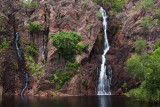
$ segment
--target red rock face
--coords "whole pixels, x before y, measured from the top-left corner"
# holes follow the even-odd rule
[[[134,45],[137,39],[142,39],[146,40],[147,44],[148,45],[152,47],[146,51],[150,51],[152,50],[156,40],[159,38],[159,30],[158,30],[160,26],[154,26],[155,29],[153,31],[153,27],[148,28],[150,29],[145,29],[141,26],[141,22],[145,16],[150,15],[151,15],[154,17],[156,17],[154,12],[145,12],[143,8],[139,8],[135,6],[136,2],[140,2],[136,0],[130,0],[126,5],[124,10],[123,11],[118,13],[116,17],[117,19],[118,20],[119,20],[117,24],[115,22],[112,13],[110,13],[110,26],[108,30],[108,33],[111,47],[106,56],[112,68],[113,75],[112,80],[112,93],[115,94],[122,94],[123,92],[122,84],[125,82],[127,83],[127,89],[129,90],[134,88],[140,85],[140,81],[137,80],[137,79],[130,75],[129,71],[125,70],[124,67],[127,60],[128,59],[134,54],[135,54],[135,47]],[[111,35],[114,33],[112,33],[115,29],[113,28],[117,28],[116,29],[117,32],[115,36]],[[157,8],[160,2],[155,2],[155,8]]]
[[[68,94],[73,95],[94,95],[97,93],[96,91],[98,75],[97,74],[97,68],[100,67],[101,61],[101,57],[103,50],[103,31],[101,23],[96,16],[96,14],[98,11],[96,7],[92,0],[72,0],[67,1],[65,0],[40,0],[38,3],[38,7],[31,7],[30,9],[22,8],[25,5],[19,1],[4,0],[6,1],[0,2],[0,7],[4,7],[0,11],[0,12],[5,14],[9,19],[4,21],[8,29],[5,29],[4,32],[0,32],[0,43],[2,43],[1,39],[10,35],[9,40],[11,43],[10,47],[4,52],[0,53],[0,57],[2,57],[6,60],[0,60],[0,67],[3,71],[2,79],[1,83],[2,83],[4,89],[4,93],[10,92],[19,94],[24,85],[21,79],[21,74],[13,71],[18,71],[18,62],[15,50],[14,50],[13,46],[14,36],[13,38],[14,32],[13,28],[21,34],[20,41],[20,47],[26,58],[27,56],[27,52],[26,47],[30,42],[34,42],[38,47],[39,51],[37,56],[34,58],[36,63],[43,69],[43,73],[39,77],[36,75],[32,77],[32,73],[28,68],[27,70],[30,75],[30,85],[26,94],[33,95],[52,95],[56,90],[57,84],[53,85],[50,79],[54,74],[56,70],[60,70],[63,72],[67,72],[66,61],[64,58],[57,59],[56,48],[52,46],[52,40],[48,40],[50,33],[57,33],[61,31],[61,30],[78,32],[78,34],[82,35],[82,44],[89,44],[88,53],[83,53],[79,55],[74,56],[80,64],[80,66],[77,74],[73,76],[70,80],[64,84],[62,88],[59,92],[59,95],[64,95]],[[126,6],[126,9],[120,13],[117,14],[117,18],[120,22],[116,23],[113,13],[109,13],[109,21],[108,36],[109,40],[110,48],[106,56],[110,65],[112,69],[113,74],[112,81],[112,94],[123,94],[122,84],[127,81],[127,86],[128,90],[136,87],[139,83],[139,81],[132,77],[124,68],[126,60],[131,57],[134,52],[134,44],[137,39],[141,38],[144,33],[144,29],[141,27],[140,23],[143,17],[146,15],[142,9],[131,12],[136,8],[134,4],[135,0],[131,0]],[[40,22],[42,27],[42,31],[37,34],[30,34],[27,28],[29,21],[36,22]],[[145,38],[152,47],[159,35],[158,30],[149,29],[146,34]],[[7,2],[9,6],[8,10],[5,10],[5,5]],[[108,6],[99,4],[107,10],[109,9]],[[46,65],[43,65],[43,63],[46,59],[47,61]],[[41,73],[41,71],[36,71],[37,73]],[[121,24],[121,27],[117,26]],[[157,26],[156,29],[160,29]]]

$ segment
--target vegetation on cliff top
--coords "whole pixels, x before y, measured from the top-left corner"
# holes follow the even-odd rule
[[[95,0],[96,2],[105,4],[110,6],[111,10],[114,11],[115,15],[118,14],[116,13],[122,11],[127,1],[128,0]]]

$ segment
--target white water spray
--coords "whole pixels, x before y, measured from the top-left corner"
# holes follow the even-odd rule
[[[111,95],[110,87],[111,83],[112,73],[111,67],[107,64],[108,65],[105,65],[107,61],[105,57],[105,56],[109,49],[109,45],[107,37],[107,31],[106,33],[107,27],[107,19],[108,17],[105,10],[104,10],[101,6],[99,11],[102,13],[103,18],[103,22],[104,36],[104,51],[102,57],[102,62],[99,75],[98,86],[98,91],[97,95]],[[107,69],[107,74],[106,72]]]

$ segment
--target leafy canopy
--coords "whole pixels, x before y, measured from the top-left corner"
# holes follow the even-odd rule
[[[135,49],[136,54],[137,53],[141,53],[144,52],[144,51],[146,48],[145,44],[146,46],[146,41],[144,40],[136,40]]]
[[[28,29],[30,32],[31,33],[35,33],[39,34],[41,31],[41,26],[39,22],[29,22]]]
[[[27,47],[28,53],[33,56],[37,55],[38,53],[38,49],[36,44],[31,42],[31,44],[30,42],[28,46]]]
[[[160,87],[159,82],[160,84],[160,52],[159,41],[158,41],[155,46],[155,47],[154,51],[150,54],[146,53],[141,54],[137,54],[133,56],[129,59],[127,61],[125,67],[131,74],[135,76],[140,80],[142,81],[142,83],[140,87],[136,89],[130,91],[129,93],[131,97],[135,97],[141,99],[139,100],[150,101],[159,102],[160,100]]]
[[[57,49],[57,53],[66,59],[67,59],[71,58],[75,53],[76,55],[77,44],[81,41],[82,37],[75,32],[68,32],[62,31],[59,33],[53,33],[52,32],[51,37],[53,41],[52,40],[53,47],[54,45]]]

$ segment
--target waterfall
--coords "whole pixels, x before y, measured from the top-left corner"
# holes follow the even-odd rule
[[[106,60],[105,56],[109,49],[109,45],[107,37],[107,31],[106,33],[107,27],[107,19],[108,17],[105,10],[104,10],[101,6],[99,11],[102,13],[103,18],[103,22],[104,36],[104,51],[102,55],[102,62],[99,74],[98,87],[98,91],[97,95],[111,95],[110,86],[111,85],[112,71],[110,65],[105,62],[107,62],[107,58]]]
[[[23,69],[24,67],[24,63],[23,59],[22,54],[19,48],[19,41],[18,43],[19,39],[19,35],[18,32],[16,32],[15,37],[15,44],[17,53],[19,60],[21,70],[20,68],[20,70],[22,74],[22,77],[24,84],[25,82],[25,86],[21,92],[21,95],[22,99],[25,92],[26,88],[27,89],[29,82],[29,76],[27,72]]]

